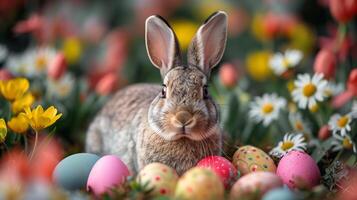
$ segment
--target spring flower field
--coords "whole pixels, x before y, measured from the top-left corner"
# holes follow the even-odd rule
[[[118,1],[80,0],[0,0],[0,199],[74,199],[226,199],[273,200],[324,199],[357,200],[357,0],[351,0],[177,0],[122,0]],[[99,194],[95,189],[96,185],[89,189],[83,185],[70,189],[65,185],[72,180],[54,179],[55,168],[65,157],[84,152],[86,132],[95,115],[116,91],[131,84],[145,82],[162,84],[159,71],[150,63],[145,46],[145,19],[156,13],[168,20],[177,35],[181,49],[185,53],[196,31],[208,16],[218,10],[226,11],[228,18],[228,37],[225,52],[221,61],[213,70],[208,87],[208,91],[219,107],[220,121],[224,139],[221,157],[211,162],[203,160],[193,169],[180,178],[174,170],[160,163],[148,166],[139,175],[120,173],[125,179],[116,182]],[[151,183],[147,174],[165,182],[161,184]],[[268,174],[257,174],[261,170]]]

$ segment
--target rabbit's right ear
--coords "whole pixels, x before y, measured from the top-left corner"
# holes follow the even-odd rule
[[[146,19],[145,33],[146,47],[149,58],[153,65],[160,69],[161,75],[163,76],[172,68],[180,64],[181,64],[181,58],[179,46],[176,35],[175,34],[169,25],[162,17],[157,15],[153,15]]]
[[[196,34],[191,43],[188,50],[188,64],[201,68],[204,73],[209,76],[211,69],[217,65],[221,59],[223,55],[225,49],[227,37],[227,14],[222,11],[217,11],[211,15],[199,29]]]

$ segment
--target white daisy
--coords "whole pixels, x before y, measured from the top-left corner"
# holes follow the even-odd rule
[[[53,80],[50,78],[47,79],[47,96],[50,98],[57,98],[62,99],[68,96],[74,87],[75,79],[72,74],[68,73],[64,75],[59,79],[57,80]]]
[[[345,136],[350,130],[351,132],[351,128],[350,124],[355,116],[354,112],[352,112],[345,115],[336,114],[332,115],[328,123],[330,128],[333,132],[334,134],[339,133],[343,136]]]
[[[26,54],[18,55],[14,54],[9,56],[5,65],[5,66],[10,72],[16,76],[21,76],[30,77],[34,76],[35,72],[30,66],[29,63],[28,55]]]
[[[294,131],[302,132],[303,133],[310,134],[311,132],[310,128],[309,127],[305,121],[303,119],[301,114],[297,112],[293,113],[294,112],[290,112],[289,115],[289,120],[292,126]]]
[[[279,115],[279,111],[286,105],[286,100],[283,98],[279,97],[275,94],[265,94],[261,97],[255,97],[255,98],[254,102],[250,103],[250,107],[249,116],[254,120],[257,122],[263,122],[263,125],[268,126],[273,120],[277,119]]]
[[[357,153],[356,145],[352,140],[350,136],[346,134],[347,135],[341,136],[337,134],[335,134],[333,135],[334,141],[333,139],[332,144],[333,146],[332,151],[339,151],[343,149],[353,150],[354,153]]]
[[[316,74],[312,77],[308,74],[300,74],[299,76],[298,74],[298,79],[294,81],[295,88],[292,92],[292,96],[294,101],[298,104],[298,107],[303,109],[308,107],[310,109],[317,105],[317,101],[323,101],[326,96],[325,91],[328,82],[327,81],[323,79],[323,75],[321,74]]]
[[[270,58],[269,63],[270,68],[273,70],[276,75],[280,75],[287,71],[290,68],[292,68],[298,65],[298,64],[301,60],[303,56],[302,52],[298,50],[286,50],[284,54],[279,52],[275,54]]]
[[[45,73],[51,61],[55,58],[56,54],[56,50],[52,48],[48,47],[37,47],[26,52],[27,56],[28,56],[29,60],[28,59],[29,68],[32,68],[36,74],[36,75],[40,75]]]
[[[295,134],[293,133],[288,133],[284,135],[283,141],[280,141],[277,146],[270,151],[269,154],[275,157],[280,158],[289,152],[293,150],[297,150],[304,151],[306,150],[307,144],[305,141],[305,139],[302,133]]]
[[[5,46],[1,45],[0,46],[0,62],[2,62],[7,57],[8,53],[7,48]]]
[[[344,90],[344,84],[342,83],[336,83],[332,81],[328,81],[328,83],[325,89],[325,95],[329,97],[338,95],[339,94],[343,92]]]

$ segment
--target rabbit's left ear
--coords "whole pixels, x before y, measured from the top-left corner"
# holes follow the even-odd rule
[[[209,76],[211,69],[218,64],[222,57],[225,49],[227,37],[227,15],[224,11],[219,11],[212,14],[205,22],[199,29],[190,44],[188,51],[188,66],[192,65],[201,68],[206,75]]]

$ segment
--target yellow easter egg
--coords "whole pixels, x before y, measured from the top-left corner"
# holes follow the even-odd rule
[[[152,188],[152,191],[150,193],[153,197],[164,196],[168,197],[172,197],[175,191],[175,188],[178,180],[178,176],[175,170],[168,166],[160,163],[152,163],[147,165],[139,172],[139,173],[137,177],[137,181],[142,185],[148,184],[147,185],[148,188]]]
[[[233,157],[233,164],[241,174],[242,175],[244,175],[252,172],[261,171],[271,172],[275,173],[276,169],[276,166],[274,162],[270,157],[270,156],[260,149],[253,146],[247,145],[248,146],[243,146],[238,149],[235,153]]]
[[[209,169],[204,168],[194,167],[185,173],[179,180],[176,189],[175,195],[175,199],[186,200],[197,200],[218,199],[224,199],[224,187],[222,182],[219,178],[214,172]]]

